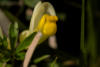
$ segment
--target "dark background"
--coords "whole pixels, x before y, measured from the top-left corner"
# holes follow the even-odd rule
[[[59,13],[62,12],[66,14],[66,16],[67,16],[65,21],[60,21],[60,20],[57,22],[58,26],[58,30],[56,34],[57,38],[58,46],[59,49],[64,51],[65,52],[66,52],[74,56],[79,57],[80,55],[80,31],[81,27],[80,29],[81,23],[81,0],[42,0],[44,1],[48,1],[53,4],[54,7],[57,13],[58,11]]]

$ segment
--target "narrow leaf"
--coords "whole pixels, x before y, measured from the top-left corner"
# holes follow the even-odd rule
[[[4,39],[3,38],[3,33],[1,27],[0,28],[0,38]]]
[[[35,59],[34,62],[34,63],[38,63],[47,58],[51,56],[49,55],[44,55],[40,57]]]
[[[59,67],[57,63],[57,56],[52,63],[51,62],[50,67]]]
[[[16,59],[19,60],[24,60],[25,54],[25,52],[19,52],[17,55]]]
[[[36,34],[36,32],[33,33],[22,42],[20,43],[16,50],[16,54],[17,53],[27,48],[28,48],[28,47],[32,41],[34,37]]]
[[[96,33],[95,35],[96,32],[94,26],[94,22],[93,13],[93,9],[91,0],[87,0],[87,8],[88,20],[87,29],[88,27],[87,32],[88,30],[87,36],[88,34],[87,41],[87,47],[89,54],[90,58],[89,61],[90,67],[95,67],[96,59],[97,54],[96,53],[96,44],[97,46],[96,39]]]
[[[84,67],[88,66],[87,65],[87,53],[86,49],[85,45],[86,47],[85,40],[85,0],[82,0],[82,8],[81,21],[81,36],[80,40],[81,38],[80,43],[80,48],[82,52],[82,58],[81,56],[82,60],[81,58],[82,64],[80,64]]]
[[[15,21],[15,23],[10,25],[9,31],[9,35],[11,48],[13,51],[14,49],[15,48],[18,36],[18,25]]]

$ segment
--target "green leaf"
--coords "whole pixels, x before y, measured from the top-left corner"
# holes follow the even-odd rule
[[[6,67],[12,67],[12,64],[7,64]]]
[[[93,11],[94,13],[93,4],[95,4],[90,1],[92,0],[87,0],[87,15],[88,13],[87,18],[87,22],[88,20],[87,25],[87,47],[90,59],[89,60],[90,67],[95,67],[97,55],[97,50],[96,52],[97,47],[96,49],[97,45],[97,41],[96,38],[97,40],[96,36],[96,32],[94,26],[94,18]]]
[[[41,0],[24,0],[24,3],[29,7],[33,8],[37,3],[38,2]]]
[[[66,14],[67,13],[57,13],[57,17],[62,21],[65,21],[67,17]]]
[[[2,67],[3,63],[1,61],[0,63],[0,67]]]
[[[0,28],[0,38],[3,38],[3,35],[1,27]]]
[[[10,54],[8,49],[8,51],[6,50],[2,50],[4,49],[0,50],[0,62],[8,62],[10,59]]]
[[[0,36],[0,48],[2,45],[2,38]]]
[[[14,48],[15,48],[18,36],[18,25],[15,21],[15,23],[10,25],[9,32],[10,44],[12,50],[14,50]]]
[[[49,55],[44,55],[40,57],[35,59],[34,62],[34,63],[38,63],[47,58],[51,56]]]
[[[7,39],[6,35],[5,37],[4,35],[3,40],[0,36],[0,47],[4,49],[7,49],[8,44]]]
[[[7,62],[0,62],[0,67],[12,67],[12,65],[10,64],[5,63]]]
[[[33,33],[22,42],[21,42],[17,48],[16,49],[16,53],[17,53],[27,48],[31,43],[33,39],[36,34],[36,32],[33,32]]]
[[[6,62],[10,60],[10,59],[9,56],[10,58],[10,53],[8,49],[7,48],[8,44],[7,41],[7,37],[4,36],[2,40],[0,37],[0,44],[1,42],[0,47],[0,62]]]
[[[19,60],[24,60],[25,54],[25,52],[19,52],[17,55],[16,59]]]
[[[7,39],[8,38],[4,36],[3,41],[1,42],[3,42],[2,44],[6,49],[8,45]]]
[[[82,52],[82,57],[81,57],[82,59],[81,62],[82,60],[81,64],[82,62],[81,66],[83,67],[87,67],[87,51],[85,45],[86,47],[85,40],[85,0],[82,0],[82,9],[81,22],[81,36],[80,40],[81,38],[80,43],[80,48]]]
[[[59,65],[57,63],[57,56],[52,63],[51,61],[50,67],[59,67]]]

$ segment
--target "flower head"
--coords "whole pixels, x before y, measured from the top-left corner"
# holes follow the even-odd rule
[[[48,36],[54,35],[56,33],[57,29],[56,21],[58,20],[57,16],[51,16],[47,14],[44,14],[39,23],[36,29],[36,31],[38,31],[42,32],[43,35]]]
[[[45,2],[43,3],[40,1],[35,7],[34,9],[30,23],[29,30],[27,30],[29,32],[26,32],[26,30],[22,32],[20,38],[21,42],[22,41],[32,33],[35,32],[41,32],[42,34],[42,36],[39,42],[40,43],[41,43],[45,40],[50,36],[55,34],[57,30],[56,20],[57,22],[58,18],[58,16],[57,18],[55,11],[53,7],[49,2]],[[21,37],[25,36],[24,37],[24,38]],[[24,32],[24,34],[22,33]]]

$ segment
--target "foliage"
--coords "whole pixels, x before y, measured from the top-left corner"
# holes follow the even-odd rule
[[[18,43],[17,39],[18,41],[18,25],[15,21],[15,23],[11,24],[9,30],[9,37],[10,43],[8,41],[6,36],[3,36],[3,38],[0,37],[0,65],[3,66],[3,64],[6,64],[6,67],[13,67],[14,66],[14,62],[19,61],[25,60],[24,59],[25,55],[25,51],[23,50],[26,50],[33,39],[36,33],[36,32],[33,33],[22,42],[17,46],[17,41]],[[42,56],[34,59],[34,64],[37,64],[44,60],[48,59],[49,58],[50,60],[50,55],[45,55],[45,54]],[[55,60],[50,62],[50,67],[55,67],[54,65],[57,65],[56,67],[58,67],[59,63],[58,65],[57,63],[56,59],[57,61],[57,57]],[[10,50],[8,47],[10,45]],[[7,64],[9,62],[12,64]]]

